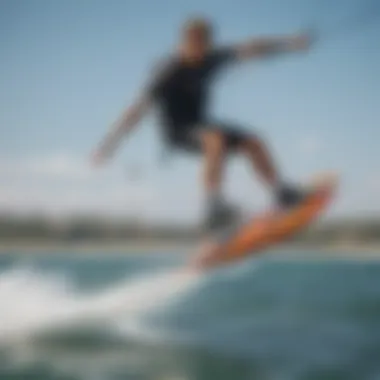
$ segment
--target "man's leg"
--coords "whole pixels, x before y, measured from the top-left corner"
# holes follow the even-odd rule
[[[277,199],[278,204],[281,206],[292,206],[298,203],[303,197],[303,195],[301,191],[295,187],[285,184],[280,177],[269,152],[263,141],[256,136],[246,136],[241,139],[238,145],[241,151],[246,155],[256,171],[261,176],[264,181],[273,191]]]
[[[258,137],[254,136],[246,136],[240,145],[240,148],[245,155],[246,155],[253,166],[256,172],[259,174],[266,184],[273,188],[279,185],[279,178],[278,173],[273,160],[265,144]]]
[[[223,129],[216,129],[209,128],[201,131],[199,136],[205,160],[204,165],[204,174],[203,181],[206,193],[208,208],[208,227],[212,229],[222,227],[229,223],[236,216],[236,212],[231,208],[226,206],[221,193],[221,189],[222,179],[226,158],[231,151],[235,152],[239,151],[246,155],[253,166],[258,173],[273,192],[279,205],[287,207],[292,206],[302,199],[303,194],[295,187],[284,184],[264,143],[256,136],[251,136],[237,131],[233,131],[227,128]]]
[[[230,151],[234,151],[234,153],[241,152],[246,155],[256,171],[267,185],[272,188],[278,186],[280,182],[278,173],[271,156],[265,144],[257,137],[242,133],[238,131],[232,131],[227,129],[217,129],[203,130],[200,135],[203,153],[205,158],[204,173],[204,183],[207,194],[219,197],[226,156]]]
[[[223,177],[228,150],[228,142],[227,137],[224,132],[216,129],[202,130],[199,135],[201,142],[201,146],[204,158],[203,177],[203,182],[206,194],[207,208],[207,217],[206,226],[208,230],[216,230],[229,224],[236,216],[236,210],[226,204],[224,201],[221,190]]]
[[[219,197],[220,195],[221,182],[224,169],[225,153],[226,155],[225,146],[225,139],[222,133],[218,131],[203,131],[201,134],[201,138],[204,157],[204,167],[203,180],[206,192],[211,197]]]

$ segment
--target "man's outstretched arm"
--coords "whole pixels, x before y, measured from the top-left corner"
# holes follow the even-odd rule
[[[233,49],[237,58],[242,60],[266,57],[274,54],[307,50],[310,46],[312,41],[311,35],[303,33],[301,34],[296,34],[283,37],[256,38],[252,40],[233,46]]]
[[[131,106],[124,111],[119,120],[117,120],[95,151],[93,159],[95,164],[100,164],[108,158],[114,153],[121,141],[129,132],[133,130],[150,109],[151,103],[149,96],[144,96],[139,99]]]

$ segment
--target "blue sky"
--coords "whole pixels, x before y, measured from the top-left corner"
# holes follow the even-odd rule
[[[150,220],[194,221],[199,217],[203,203],[199,162],[188,157],[176,156],[166,168],[157,162],[161,147],[154,115],[145,120],[138,131],[126,142],[110,166],[98,172],[92,172],[88,165],[88,155],[112,122],[133,98],[149,76],[149,70],[153,63],[175,47],[179,24],[189,14],[205,14],[213,19],[219,28],[218,38],[222,44],[257,35],[289,33],[314,23],[328,27],[356,12],[360,0],[319,0],[195,0],[191,1],[177,0],[60,0],[0,0],[0,209],[14,212],[43,212],[59,214],[76,211],[93,211],[124,215],[138,215]],[[281,57],[275,60],[250,63],[230,70],[215,87],[215,97],[212,111],[216,116],[241,121],[249,130],[261,132],[272,148],[286,177],[303,180],[324,169],[336,169],[343,175],[340,195],[331,215],[377,215],[380,211],[380,144],[380,51],[379,47],[380,27],[379,20],[336,39],[322,39],[310,53]],[[240,159],[235,159],[228,170],[226,188],[227,195],[249,209],[260,209],[270,201],[248,166]],[[131,168],[138,168],[144,175],[134,181],[128,174]]]

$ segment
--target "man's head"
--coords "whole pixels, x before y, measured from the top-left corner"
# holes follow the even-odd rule
[[[213,41],[213,32],[211,24],[207,19],[199,17],[195,17],[187,20],[184,24],[182,29],[181,38],[181,45],[180,43],[181,52],[186,58],[192,61],[197,61],[202,60],[209,50],[212,45]]]

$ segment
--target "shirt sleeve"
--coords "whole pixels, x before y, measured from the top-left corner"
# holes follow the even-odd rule
[[[169,66],[167,62],[160,62],[157,64],[155,64],[151,70],[149,79],[147,84],[145,88],[145,95],[148,99],[155,100],[159,95],[163,87],[165,82],[165,78],[168,76]]]
[[[229,64],[236,62],[238,57],[237,54],[236,50],[232,47],[224,47],[226,48],[221,48],[213,52],[211,57],[211,61],[212,69],[214,70],[218,70],[228,65]]]

